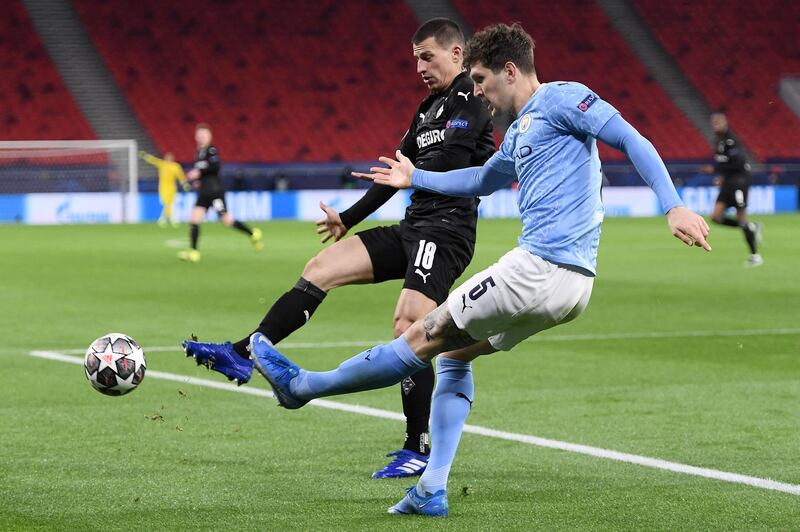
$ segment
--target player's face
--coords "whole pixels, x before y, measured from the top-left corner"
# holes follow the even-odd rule
[[[164,160],[171,162],[174,162],[175,158],[174,159],[174,155],[172,152],[168,152],[164,154]]]
[[[461,71],[462,59],[460,46],[454,44],[446,48],[439,45],[434,37],[430,37],[417,44],[412,45],[413,54],[417,61],[417,72],[421,75],[423,82],[431,92],[438,92],[447,88]]]
[[[711,115],[711,122],[712,128],[715,133],[719,134],[724,133],[728,130],[728,126],[726,116],[720,113],[715,113]]]
[[[208,129],[202,128],[198,128],[195,132],[195,140],[198,146],[207,146],[211,141],[211,133]]]
[[[471,67],[470,76],[474,83],[474,94],[487,104],[489,110],[493,118],[497,118],[513,113],[512,105],[513,101],[511,87],[507,82],[503,71],[496,73],[482,64],[478,63]]]

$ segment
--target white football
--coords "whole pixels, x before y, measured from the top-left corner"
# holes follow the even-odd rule
[[[137,342],[127,335],[119,333],[109,333],[95,340],[87,350],[84,361],[85,374],[91,385],[101,393],[114,396],[123,395],[133,391],[143,380],[146,368],[145,354]]]

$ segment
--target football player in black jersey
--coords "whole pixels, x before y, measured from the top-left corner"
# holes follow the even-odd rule
[[[224,196],[225,192],[220,177],[220,158],[217,148],[211,144],[212,134],[209,124],[201,123],[195,127],[195,139],[197,147],[197,151],[193,167],[186,175],[187,180],[198,190],[197,200],[191,214],[190,225],[190,249],[180,251],[177,256],[182,260],[197,262],[201,259],[197,247],[199,236],[199,226],[202,222],[208,209],[212,206],[218,213],[221,220],[226,226],[235,228],[247,234],[256,250],[261,250],[262,231],[258,228],[252,229],[241,222],[234,219],[227,209]]]
[[[357,203],[341,213],[320,203],[324,216],[317,224],[324,243],[333,238],[335,242],[308,261],[298,282],[272,305],[257,329],[273,343],[278,343],[305,324],[330,290],[343,285],[381,282],[396,279],[404,279],[403,287],[395,308],[393,321],[395,337],[446,300],[449,290],[471,260],[475,244],[478,199],[450,197],[423,191],[415,191],[401,224],[360,231],[354,236],[342,239],[350,229],[376,210],[397,192],[391,187],[374,184]],[[473,84],[462,66],[465,39],[458,25],[447,19],[438,18],[424,23],[411,39],[419,76],[430,92],[417,109],[399,148],[420,169],[443,171],[482,165],[495,150],[490,112],[473,93]],[[400,383],[403,407],[407,422],[404,448],[391,454],[390,464],[372,475],[377,478],[419,475],[425,468],[429,451],[428,422],[434,379],[434,369],[427,368]],[[247,350],[250,335],[233,344],[184,343],[187,354],[241,383],[248,381],[252,366]],[[237,368],[235,373],[225,372],[226,366]]]
[[[749,222],[747,215],[747,201],[750,175],[748,162],[737,141],[730,132],[725,114],[718,112],[711,114],[711,124],[716,137],[715,164],[712,170],[719,176],[720,191],[711,216],[714,223],[742,229],[751,254],[745,265],[751,267],[762,265],[764,261],[756,249],[761,238],[762,227],[760,223]],[[736,218],[726,216],[726,210],[731,207],[736,209]]]

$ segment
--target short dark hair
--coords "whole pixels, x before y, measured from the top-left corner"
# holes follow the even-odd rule
[[[419,44],[430,37],[434,37],[438,45],[444,48],[455,43],[464,46],[465,42],[464,34],[458,24],[451,20],[446,18],[433,18],[422,24],[416,31],[412,38],[412,44]]]
[[[507,62],[513,62],[521,72],[526,74],[535,73],[534,60],[534,51],[535,45],[531,36],[517,22],[510,26],[500,23],[487,27],[473,36],[466,45],[465,56],[465,64],[468,69],[479,62],[497,74]]]
[[[204,129],[209,131],[210,132],[211,132],[211,128],[209,124],[207,123],[198,123],[195,128],[195,130]]]

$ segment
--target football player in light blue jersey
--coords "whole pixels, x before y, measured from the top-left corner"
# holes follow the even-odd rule
[[[519,206],[524,228],[517,247],[450,293],[447,302],[410,327],[400,338],[352,357],[330,372],[312,372],[303,370],[280,353],[259,332],[250,337],[254,365],[270,383],[281,406],[295,410],[315,398],[389,386],[436,360],[437,378],[430,421],[432,451],[428,466],[417,485],[408,489],[405,497],[387,511],[395,514],[448,515],[447,479],[474,396],[471,361],[481,355],[509,349],[531,335],[577,317],[589,302],[595,271],[597,249],[603,212],[600,196],[601,174],[596,139],[623,151],[658,197],[673,235],[688,245],[711,249],[706,239],[709,229],[703,218],[684,207],[656,150],[608,104],[586,86],[570,82],[539,83],[533,66],[533,39],[518,25],[495,24],[474,35],[466,50],[475,94],[483,99],[498,122],[510,123],[500,150],[482,167],[440,173],[417,170],[399,151],[396,159],[380,158],[389,168],[375,168],[362,177],[399,188],[413,187],[453,195],[486,195],[519,180]]]

